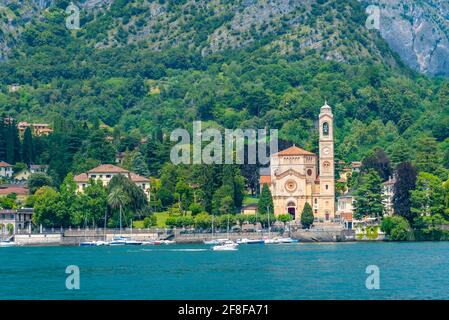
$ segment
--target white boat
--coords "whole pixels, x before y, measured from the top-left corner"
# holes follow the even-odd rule
[[[4,241],[0,241],[0,247],[12,247],[17,246],[17,243],[14,242],[9,240],[2,240]]]
[[[174,244],[177,243],[173,240],[161,240],[161,244],[170,245],[170,244]]]
[[[113,239],[109,244],[112,246],[126,245],[127,238],[120,236],[117,236],[113,237]]]
[[[234,251],[238,250],[237,248],[238,244],[234,243],[226,243],[224,244],[216,245],[212,247],[212,250],[215,251]]]
[[[109,242],[105,241],[95,241],[95,245],[98,246],[105,246],[109,245]]]
[[[290,238],[291,237],[287,237],[285,238],[281,238],[277,239],[278,243],[298,243],[298,240]]]
[[[267,244],[283,244],[292,243],[296,243],[299,241],[294,239],[293,239],[289,237],[284,237],[286,238],[270,238],[264,239],[264,243]]]
[[[264,239],[264,244],[277,244],[279,243],[278,240],[279,239],[271,238],[266,238],[268,239]]]

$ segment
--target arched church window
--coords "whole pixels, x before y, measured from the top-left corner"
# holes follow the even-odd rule
[[[328,122],[324,122],[323,125],[323,134],[324,136],[328,136],[329,134],[329,126]]]
[[[310,176],[312,175],[312,170],[310,169],[307,170],[307,175]]]

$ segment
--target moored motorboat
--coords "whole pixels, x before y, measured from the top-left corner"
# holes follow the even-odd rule
[[[277,238],[268,238],[264,239],[264,244],[277,244],[279,243]]]
[[[287,237],[283,238],[279,238],[277,239],[278,243],[298,243],[298,240],[290,238],[291,237]]]

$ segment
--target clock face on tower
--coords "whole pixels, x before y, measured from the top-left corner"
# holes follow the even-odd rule
[[[325,155],[329,155],[330,153],[330,149],[328,147],[324,147],[322,150],[323,154]]]

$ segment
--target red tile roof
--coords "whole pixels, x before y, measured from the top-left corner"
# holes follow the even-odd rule
[[[74,181],[77,182],[88,182],[88,177],[86,173],[82,173],[74,177]]]
[[[129,173],[129,171],[120,167],[110,164],[104,164],[88,171],[88,173]]]
[[[275,154],[277,156],[294,156],[307,155],[314,156],[315,154],[313,153],[298,147],[294,146],[293,146],[286,149]]]
[[[136,182],[150,182],[150,179],[144,177],[131,172],[130,173],[130,177],[131,181]]]
[[[27,188],[23,186],[13,185],[10,185],[6,186],[0,186],[0,195],[7,195],[13,193],[17,194],[18,195],[28,195],[28,188]]]
[[[270,184],[271,182],[271,176],[260,176],[260,183],[261,185],[266,184]]]
[[[0,161],[0,167],[11,167],[13,166],[8,163],[4,161]]]

